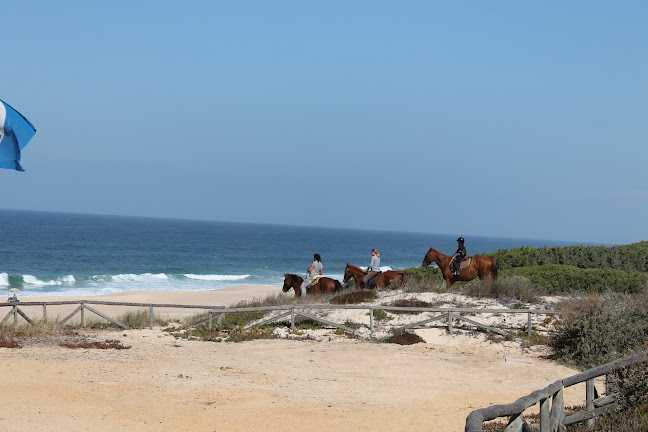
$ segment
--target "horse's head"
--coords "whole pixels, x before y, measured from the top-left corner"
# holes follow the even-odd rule
[[[347,283],[350,279],[354,277],[354,276],[349,267],[349,263],[347,263],[345,268],[343,280],[343,283]]]
[[[292,276],[289,274],[284,274],[285,277],[283,286],[282,291],[282,292],[286,292],[290,290],[293,286],[292,285],[293,279],[292,281]]]
[[[426,254],[424,258],[421,266],[423,267],[427,266],[433,262],[435,262],[434,261],[436,257],[436,252],[437,251],[432,248],[430,248],[428,252]]]

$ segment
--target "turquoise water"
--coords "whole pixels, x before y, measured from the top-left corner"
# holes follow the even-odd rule
[[[457,235],[465,236],[468,253],[484,253],[523,246],[565,246],[573,243],[554,241],[468,236],[463,233],[451,235],[236,223],[39,212],[0,210],[0,289],[18,288],[20,297],[68,295],[88,296],[135,290],[200,290],[217,289],[237,285],[282,285],[284,272],[304,275],[315,252],[322,256],[325,275],[341,280],[346,261],[362,267],[369,264],[371,248],[379,249],[383,268],[401,269],[420,265],[427,250],[432,247],[446,254],[454,253]]]

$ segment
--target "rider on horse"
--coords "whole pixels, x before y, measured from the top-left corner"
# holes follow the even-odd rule
[[[372,256],[369,267],[367,269],[367,274],[363,277],[362,281],[365,288],[370,288],[369,283],[372,278],[380,273],[380,255],[375,247],[371,252]]]
[[[311,285],[315,276],[321,276],[323,273],[323,266],[321,262],[320,254],[315,253],[314,256],[313,261],[307,271],[307,274],[301,286],[301,295],[305,296],[307,292],[307,288]]]
[[[466,249],[464,245],[464,238],[462,237],[457,238],[458,246],[457,250],[453,256],[453,258],[450,264],[450,269],[455,275],[459,275],[460,270],[459,266],[461,261],[466,257],[467,253]]]

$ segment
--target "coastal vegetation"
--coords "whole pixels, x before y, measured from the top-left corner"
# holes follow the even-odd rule
[[[493,257],[497,262],[500,271],[514,268],[539,266],[553,264],[577,267],[583,269],[612,269],[632,271],[648,272],[648,241],[642,241],[636,243],[611,247],[605,246],[588,246],[544,247],[540,248],[526,247],[511,249],[502,249],[486,255]]]
[[[603,246],[578,246],[533,248],[525,247],[514,249],[502,249],[486,255],[496,259],[500,279],[516,278],[518,285],[525,285],[539,295],[547,295],[586,292],[593,293],[603,293],[609,291],[624,293],[638,293],[648,289],[648,242],[644,241],[627,245],[607,247]],[[404,270],[409,280],[415,284],[434,285],[442,282],[442,275],[438,267],[413,267]]]

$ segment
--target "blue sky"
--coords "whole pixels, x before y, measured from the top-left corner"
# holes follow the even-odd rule
[[[646,216],[648,212],[648,48],[647,1],[558,1],[528,2],[362,1],[190,1],[22,2],[2,4],[4,60],[0,73],[0,97],[30,119],[39,131],[22,153],[23,173],[0,169],[1,208],[270,223],[608,243],[629,243],[648,239]]]

